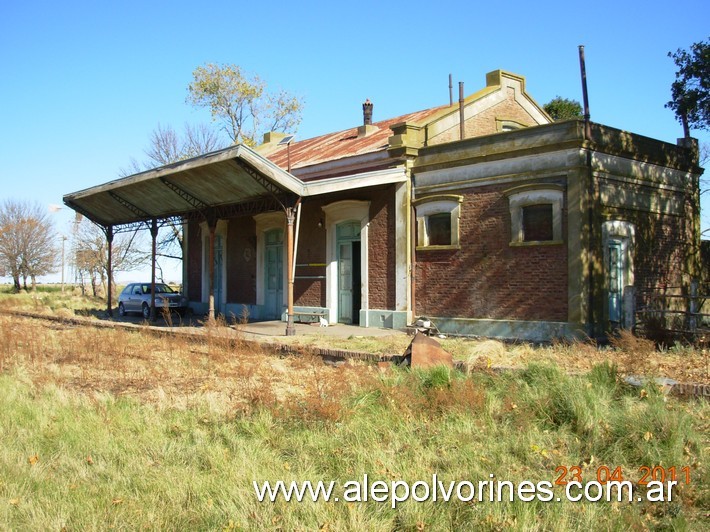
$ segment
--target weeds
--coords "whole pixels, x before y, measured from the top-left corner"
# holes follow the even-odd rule
[[[706,511],[710,406],[704,401],[681,402],[652,387],[642,390],[624,385],[620,346],[602,354],[611,356],[579,376],[571,376],[526,345],[510,347],[527,366],[522,372],[465,374],[441,367],[425,371],[396,368],[383,373],[363,363],[328,366],[306,349],[301,357],[279,358],[259,351],[224,324],[208,331],[202,344],[173,334],[158,336],[135,331],[71,327],[24,318],[0,316],[0,444],[0,522],[8,529],[109,528],[206,529],[278,528],[289,529],[538,529],[701,528]],[[585,480],[594,479],[599,466],[621,467],[628,479],[638,481],[640,466],[690,467],[691,484],[681,486],[672,504],[548,503],[405,502],[396,509],[381,503],[258,503],[252,489],[253,480],[355,480],[367,473],[372,480],[424,480],[436,472],[441,481],[486,480],[493,474],[501,480],[555,481],[557,466],[582,466]],[[574,344],[547,348],[574,357]],[[666,357],[691,357],[694,353],[669,352]]]

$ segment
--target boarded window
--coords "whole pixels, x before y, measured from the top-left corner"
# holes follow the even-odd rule
[[[427,226],[428,242],[430,246],[443,245],[451,245],[451,213],[444,213],[434,214],[427,217]]]
[[[552,204],[538,204],[525,206],[522,209],[523,241],[549,241],[553,240],[553,208]]]

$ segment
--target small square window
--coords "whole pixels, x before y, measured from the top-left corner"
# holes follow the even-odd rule
[[[451,245],[451,216],[449,212],[445,213],[434,214],[427,217],[427,230],[429,245]]]
[[[554,239],[553,234],[553,208],[552,204],[537,204],[522,207],[523,241],[529,242],[534,241],[550,241]]]
[[[523,185],[510,190],[505,193],[509,202],[511,227],[511,245],[515,246],[559,244],[563,243],[562,222],[564,193],[561,187],[550,184],[543,187],[535,185]]]
[[[459,249],[459,223],[461,204],[464,197],[457,195],[437,195],[418,198],[413,202],[416,210],[417,228],[417,250],[424,250],[429,249],[433,250],[452,249]]]

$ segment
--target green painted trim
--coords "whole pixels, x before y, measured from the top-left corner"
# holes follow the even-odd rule
[[[408,324],[407,311],[399,311],[372,309],[360,310],[360,325],[363,326],[367,323],[370,328],[404,329]]]

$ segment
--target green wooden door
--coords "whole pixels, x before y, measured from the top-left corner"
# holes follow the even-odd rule
[[[283,303],[283,230],[279,229],[275,229],[265,233],[265,317],[271,319],[278,319],[281,315]]]
[[[608,268],[607,272],[608,278],[608,297],[609,321],[615,324],[621,323],[623,315],[622,309],[623,299],[624,256],[622,243],[617,240],[610,240],[608,244]]]

